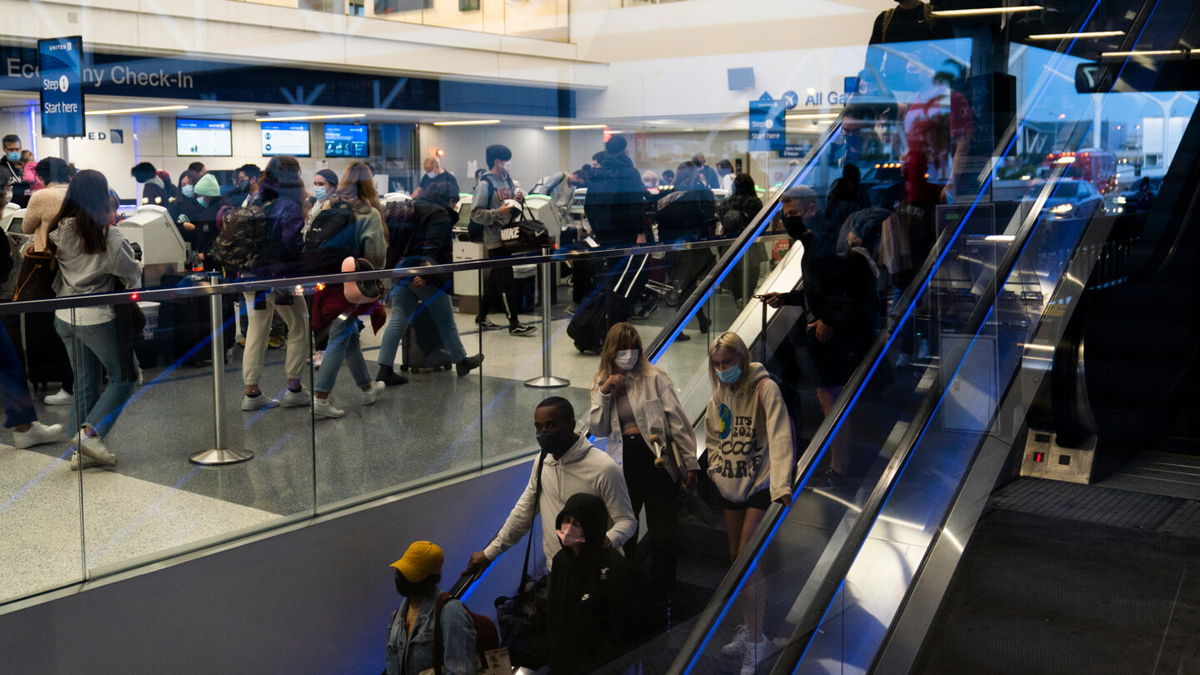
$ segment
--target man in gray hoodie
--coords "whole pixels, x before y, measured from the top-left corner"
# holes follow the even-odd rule
[[[540,514],[542,521],[541,543],[548,571],[555,554],[563,547],[555,531],[556,518],[563,509],[568,498],[577,493],[591,494],[604,500],[610,524],[605,536],[605,546],[618,549],[636,532],[637,525],[621,470],[613,459],[590,443],[585,436],[575,432],[575,412],[569,401],[560,397],[551,397],[542,401],[535,411],[535,426],[542,455],[535,463],[526,487],[499,532],[486,548],[471,555],[468,570],[481,570],[530,531],[535,516]],[[539,492],[538,486],[539,468],[541,472]]]

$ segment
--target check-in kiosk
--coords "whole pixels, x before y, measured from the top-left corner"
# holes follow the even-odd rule
[[[7,232],[21,233],[25,210],[10,202],[4,206],[2,214],[0,214],[0,230]]]
[[[142,205],[128,218],[118,223],[117,227],[131,243],[141,250],[143,267],[143,287],[150,288],[161,285],[161,279],[166,274],[186,274],[190,253],[189,247],[183,239],[177,227],[171,220],[167,209],[156,205]]]

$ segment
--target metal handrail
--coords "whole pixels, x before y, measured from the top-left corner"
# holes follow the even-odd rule
[[[734,245],[739,239],[725,238],[666,244],[650,244],[590,251],[580,250],[560,250],[547,255],[535,254],[482,259],[436,265],[395,268],[323,275],[290,276],[229,281],[203,286],[133,290],[12,302],[0,302],[0,315],[135,302],[157,302],[218,294],[252,292],[299,286],[309,292],[317,285],[404,278],[421,275],[441,275],[453,273],[550,262],[568,262],[687,250],[706,249]]]

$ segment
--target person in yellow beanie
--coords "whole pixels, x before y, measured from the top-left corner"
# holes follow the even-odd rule
[[[476,671],[476,638],[474,624],[464,603],[444,596],[439,588],[444,555],[440,547],[430,541],[416,541],[411,544],[400,559],[393,562],[396,590],[403,598],[400,607],[393,612],[388,630],[386,675],[419,675],[429,672],[437,672],[446,675],[473,675]],[[441,654],[437,648],[437,642],[441,642]],[[436,634],[440,624],[441,639]]]

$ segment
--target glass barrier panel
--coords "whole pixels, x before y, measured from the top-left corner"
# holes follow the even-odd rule
[[[0,604],[83,580],[86,566],[82,547],[83,533],[80,474],[69,469],[72,434],[72,380],[67,349],[56,331],[54,312],[4,313],[0,330],[0,386],[5,408],[6,446],[0,456],[0,537]]]
[[[287,397],[285,370],[311,392],[307,320],[304,299],[282,289],[256,310],[253,300],[218,291],[211,294],[149,302],[124,302],[60,310],[54,326],[68,347],[75,382],[70,425],[80,431],[67,459],[81,469],[84,554],[89,575],[104,574],[277,526],[313,514],[313,438],[308,404]],[[245,346],[239,348],[236,338],[239,302],[250,312]],[[202,274],[178,279],[180,287],[205,287],[213,280]],[[287,316],[287,339],[273,336],[272,314]],[[257,396],[247,395],[254,386],[261,387]]]

